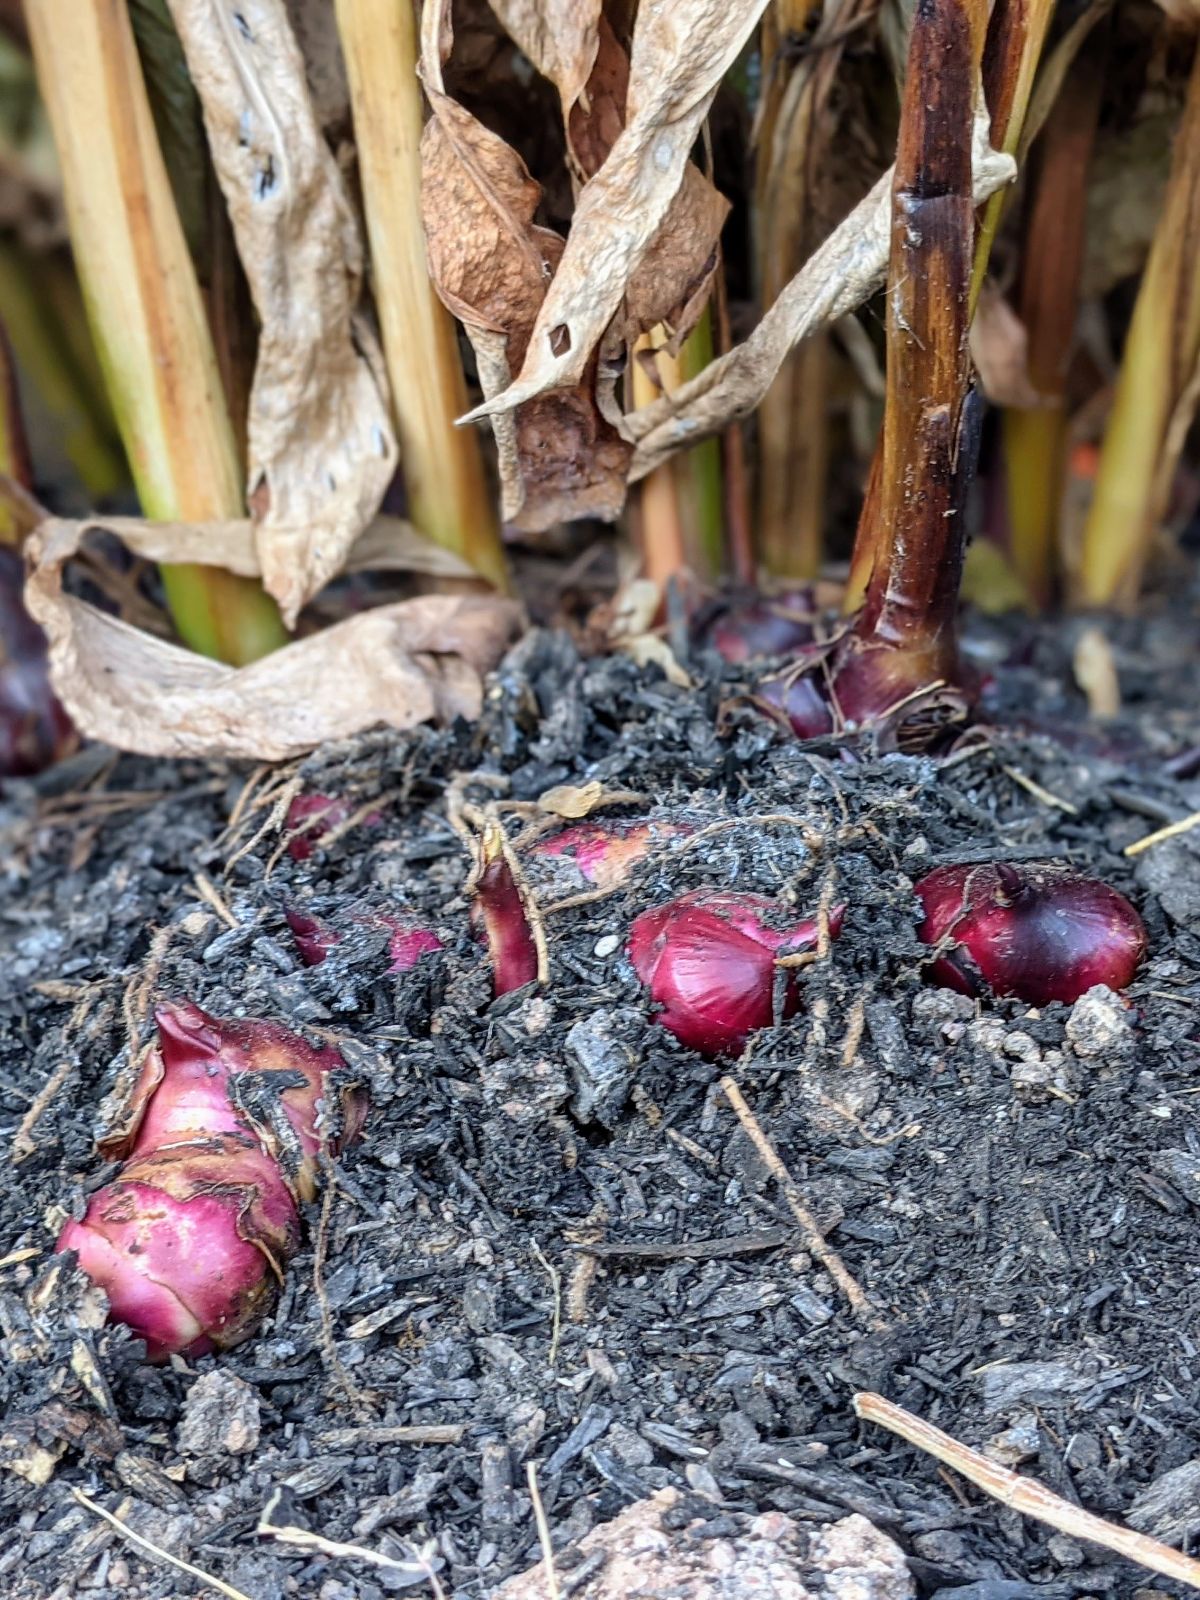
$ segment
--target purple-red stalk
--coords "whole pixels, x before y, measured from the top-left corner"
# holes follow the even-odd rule
[[[1147,932],[1135,908],[1108,884],[1067,871],[998,863],[941,867],[919,880],[914,889],[925,911],[919,935],[927,944],[951,946],[928,965],[931,981],[970,995],[1012,995],[1033,1005],[1072,1002],[1094,985],[1123,990],[1132,980],[1147,948]]]
[[[112,1131],[99,1143],[102,1155],[125,1162],[115,1178],[92,1196],[83,1219],[66,1224],[55,1248],[76,1251],[81,1269],[107,1292],[112,1320],[125,1323],[145,1342],[152,1361],[174,1353],[197,1356],[236,1345],[251,1335],[270,1306],[301,1237],[299,1206],[315,1197],[322,1153],[335,1154],[359,1135],[368,1105],[360,1089],[336,1082],[344,1063],[335,1050],[314,1047],[272,1021],[219,1021],[187,1001],[157,1008],[158,1040],[143,1053],[135,1081]]]
[[[773,1022],[778,958],[817,949],[820,927],[815,919],[785,922],[783,908],[766,896],[702,888],[639,915],[631,927],[628,949],[631,963],[660,1009],[658,1020],[684,1044],[709,1056],[737,1054],[753,1032]],[[797,972],[788,970],[782,986],[782,1016],[792,1016],[801,1004]],[[840,931],[844,910],[840,905],[829,913],[829,934],[835,938]]]
[[[964,498],[973,451],[967,398],[970,374],[968,339],[974,232],[971,153],[975,87],[987,16],[986,0],[918,0],[913,18],[892,195],[892,230],[888,280],[886,403],[872,545],[875,557],[864,604],[852,624],[833,645],[813,652],[807,677],[795,670],[766,697],[778,701],[799,737],[811,737],[895,720],[903,743],[925,743],[947,716],[963,714],[955,622],[965,543]],[[927,695],[939,684],[938,716],[931,718]]]

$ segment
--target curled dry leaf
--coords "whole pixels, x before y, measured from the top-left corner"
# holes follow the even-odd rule
[[[150,561],[212,563],[216,551],[225,568],[239,576],[254,577],[262,574],[255,541],[256,526],[250,519],[191,523],[148,520],[135,517],[109,516],[87,519],[80,524],[82,538],[93,530],[111,532]],[[371,522],[352,547],[343,564],[343,572],[382,571],[405,571],[425,576],[479,581],[477,571],[456,554],[428,539],[403,518],[381,513]],[[29,525],[30,531],[49,514],[39,506],[38,515]]]
[[[599,170],[582,188],[564,255],[538,314],[518,379],[471,414],[475,417],[509,410],[546,390],[579,383],[681,187],[691,150],[720,81],[752,30],[767,0],[673,0],[672,4],[641,7],[635,24],[624,126]]]
[[[491,7],[509,35],[538,70],[559,92],[565,120],[579,99],[592,72],[598,49],[602,0],[490,0]]]
[[[463,322],[475,348],[485,394],[502,390],[520,360],[564,246],[560,236],[533,223],[542,192],[515,151],[442,91],[437,6],[429,6],[424,19],[422,71],[433,112],[422,137],[422,197],[430,273],[444,303]],[[593,371],[581,383],[538,398],[496,426],[506,521],[523,531],[535,531],[572,518],[594,516],[611,520],[621,510],[629,449],[595,407]]]
[[[687,162],[679,188],[640,263],[630,275],[624,296],[628,339],[664,324],[671,332],[666,348],[675,355],[703,312],[718,264],[718,242],[731,206],[693,162]],[[585,179],[593,180],[620,138],[627,119],[630,72],[629,58],[605,19],[600,22],[597,56],[584,95],[568,119],[568,145]]]
[[[425,720],[479,715],[483,677],[516,632],[520,612],[513,602],[482,596],[427,596],[370,610],[236,670],[149,636],[63,591],[63,570],[93,523],[47,520],[29,537],[26,604],[49,639],[51,679],[60,698],[82,731],[114,746],[153,755],[279,760],[302,754],[320,743],[380,724],[403,730]],[[210,525],[204,530],[206,559],[247,574],[257,570],[257,548],[251,523]],[[166,542],[179,546],[159,525],[122,522],[123,540],[135,555],[159,560]]]
[[[202,104],[212,154],[262,327],[248,420],[249,500],[258,526],[257,543],[263,580],[291,625],[304,602],[339,570],[346,553],[378,508],[398,459],[375,334],[357,313],[363,269],[361,240],[340,174],[322,135],[307,86],[305,67],[282,0],[254,0],[234,15],[225,0],[168,0]]]
[[[729,422],[751,414],[771,386],[790,350],[806,336],[858,307],[883,283],[888,262],[893,172],[891,168],[793,277],[744,343],[717,360],[670,396],[630,415],[624,429],[636,446],[628,480],[637,481],[674,453],[722,430]],[[978,205],[1014,177],[1016,168],[1013,158],[990,149],[986,114],[976,116],[973,143],[975,200]]]

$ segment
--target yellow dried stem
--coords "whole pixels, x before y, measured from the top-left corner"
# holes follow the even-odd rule
[[[674,471],[675,461],[667,461],[649,473],[641,484],[638,515],[643,575],[658,585],[661,593],[671,578],[678,576],[689,568],[689,555]],[[658,384],[642,365],[657,342],[661,342],[662,329],[639,337],[634,347],[631,365],[633,406],[635,410],[658,398],[672,378],[678,388],[679,376],[676,362],[664,352],[657,359]]]
[[[201,298],[158,145],[124,0],[28,0],[25,9],[40,87],[54,133],[77,266],[100,363],[145,514],[157,520],[216,521],[236,518],[244,513],[237,455]],[[276,607],[256,584],[211,566],[163,567],[164,586],[180,635],[198,652],[238,664],[255,659],[287,641]]]
[[[724,526],[720,444],[710,438],[652,471],[642,482],[639,507],[644,574],[662,586],[672,577],[687,569],[707,583],[717,580],[724,565]],[[676,357],[664,347],[668,332],[660,326],[638,339],[631,368],[634,408],[647,405],[664,394],[670,395],[710,363],[713,353],[711,310],[707,309]],[[654,377],[644,363],[652,362]]]
[[[1132,603],[1136,598],[1144,563],[1162,516],[1186,430],[1200,396],[1200,275],[1196,266],[1200,249],[1200,50],[1193,66],[1183,117],[1175,138],[1170,179],[1125,344],[1115,397],[1101,453],[1095,494],[1085,529],[1078,587],[1080,602],[1090,606]]]
[[[1007,409],[1002,417],[1010,560],[1029,602],[1040,607],[1050,602],[1057,575],[1057,541],[1067,440],[1066,383],[1076,320],[1085,241],[1086,177],[1099,114],[1104,64],[1089,51],[1063,85],[1035,151],[1032,200],[1025,226],[1018,306],[1028,339],[1028,376],[1042,404],[1035,409]]]
[[[507,567],[475,433],[453,426],[468,404],[453,321],[437,297],[428,275],[420,200],[420,145],[423,117],[417,74],[418,44],[412,0],[336,0],[336,14],[349,80],[377,304],[412,521],[428,537],[457,554],[498,588],[508,588]]]

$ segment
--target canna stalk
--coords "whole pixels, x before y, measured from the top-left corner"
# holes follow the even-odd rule
[[[244,515],[238,455],[201,298],[158,143],[124,0],[28,0],[25,9],[39,82],[57,146],[72,243],[96,348],[144,513],[155,520],[217,521]],[[175,564],[161,569],[167,600],[180,636],[194,651],[238,665],[256,659],[288,639],[274,603],[257,584],[214,567]]]
[[[1200,393],[1200,210],[1200,50],[1194,60],[1183,117],[1176,135],[1167,189],[1127,336],[1113,404],[1102,448],[1094,496],[1084,534],[1077,598],[1089,607],[1133,602],[1147,554],[1167,502],[1175,469]]]
[[[36,263],[10,239],[0,241],[0,318],[10,333],[17,361],[55,426],[62,449],[91,500],[102,500],[116,493],[128,480],[124,457],[95,357],[82,300],[69,264],[55,255],[39,258]]]
[[[664,589],[669,579],[689,571],[708,584],[718,579],[725,564],[721,447],[718,439],[708,439],[649,473],[641,484],[639,504],[644,575]],[[704,369],[714,357],[711,303],[675,357],[665,347],[668,331],[661,326],[637,340],[632,368],[633,405],[637,409],[673,392]],[[652,361],[657,381],[646,371],[642,361]]]
[[[1053,8],[1053,0],[999,0],[986,27],[981,64],[983,92],[990,119],[991,147],[1013,156],[1017,155]],[[878,537],[882,524],[883,435],[871,463],[842,608],[846,615],[854,614],[864,602],[876,560]],[[995,235],[1009,195],[1004,187],[992,195],[983,209],[976,235],[969,296],[969,315],[973,315],[984,281]]]
[[[1029,600],[1038,609],[1051,602],[1056,579],[1057,538],[1067,449],[1066,380],[1074,339],[1085,246],[1086,177],[1098,122],[1104,78],[1104,34],[1086,49],[1057,97],[1034,151],[1031,178],[1031,202],[1025,225],[1018,296],[1019,313],[1028,335],[1028,377],[1041,402],[1037,408],[1005,410],[1002,421],[1009,556]]]
[[[899,739],[928,743],[942,722],[965,711],[957,649],[956,614],[965,543],[964,502],[976,419],[967,403],[970,374],[968,338],[974,227],[971,144],[974,92],[986,18],[986,0],[918,0],[913,21],[893,186],[892,231],[887,294],[887,375],[874,566],[863,606],[852,625],[822,657],[818,673],[789,673],[768,692],[802,738],[895,720]]]
[[[412,522],[429,538],[457,554],[497,588],[507,589],[510,581],[496,518],[487,489],[478,439],[473,431],[454,427],[468,405],[453,321],[435,293],[427,268],[420,198],[420,141],[424,114],[416,69],[418,56],[415,10],[409,0],[336,0],[336,15],[349,81],[374,283]]]

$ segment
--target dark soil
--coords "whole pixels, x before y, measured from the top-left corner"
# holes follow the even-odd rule
[[[1200,1534],[1200,1499],[1190,1474],[1147,1486],[1200,1456],[1200,829],[1127,859],[1124,845],[1200,806],[1200,777],[1179,755],[1200,743],[1196,612],[1183,605],[1146,622],[1109,624],[1127,709],[1115,726],[1088,726],[1069,668],[1073,631],[976,625],[972,649],[983,666],[1004,662],[1003,727],[972,731],[946,761],[794,744],[735,698],[737,674],[700,662],[693,692],[618,658],[581,661],[565,636],[532,635],[499,673],[482,726],[361,739],[296,767],[307,789],[382,801],[382,818],[296,864],[267,805],[227,824],[248,781],[257,795],[284,775],[83,754],[34,785],[12,786],[0,812],[0,1136],[13,1153],[0,1197],[1,1454],[49,1482],[0,1473],[0,1590],[13,1597],[199,1594],[200,1583],[138,1552],[71,1494],[77,1488],[154,1542],[258,1600],[289,1594],[344,1600],[422,1586],[429,1561],[448,1595],[479,1597],[538,1557],[525,1470],[533,1460],[565,1575],[573,1539],[656,1487],[675,1483],[718,1532],[733,1511],[779,1508],[819,1523],[858,1509],[903,1543],[922,1590],[983,1600],[1128,1594],[1171,1587],[964,1490],[927,1458],[854,1420],[850,1395],[875,1388],[974,1445],[989,1442],[1068,1498],[1179,1543]],[[257,1339],[222,1357],[152,1369],[125,1330],[101,1328],[81,1278],[47,1262],[60,1223],[106,1175],[91,1142],[99,1100],[155,997],[190,997],[216,1015],[274,1016],[336,1040],[373,1092],[367,1138],[343,1158],[275,1315]],[[645,794],[650,811],[722,826],[648,863],[612,898],[548,916],[552,984],[496,1003],[462,895],[468,860],[446,817],[446,781],[474,768],[503,773],[515,800],[592,779]],[[931,865],[972,859],[1063,860],[1109,879],[1142,909],[1153,949],[1124,1009],[969,1002],[922,985],[911,883]],[[850,908],[831,959],[803,971],[804,1010],[731,1065],[703,1061],[654,1024],[622,950],[635,911],[697,883],[734,884],[816,905],[824,891]],[[360,902],[406,902],[429,914],[448,946],[407,978],[380,978],[384,936],[358,925],[321,968],[300,967],[282,912],[292,902],[335,916]],[[867,1329],[809,1254],[784,1200],[718,1086],[730,1070],[848,1269],[881,1312],[882,1330]],[[268,1505],[271,1521],[391,1556],[388,1568],[257,1533]],[[629,1067],[599,1089],[592,1075],[605,1028]]]

